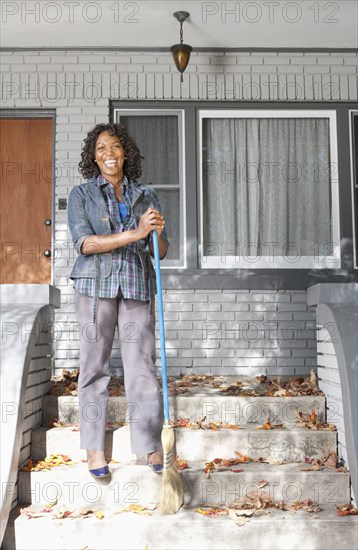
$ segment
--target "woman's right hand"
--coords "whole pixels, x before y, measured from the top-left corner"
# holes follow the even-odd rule
[[[153,230],[157,230],[158,234],[160,235],[164,227],[165,223],[164,218],[156,209],[152,208],[148,208],[148,209],[140,218],[137,230],[139,235],[139,239],[145,238]]]

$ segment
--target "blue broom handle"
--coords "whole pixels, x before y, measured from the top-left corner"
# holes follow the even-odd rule
[[[160,333],[160,344],[162,368],[162,385],[164,409],[164,420],[166,425],[169,425],[169,410],[168,393],[167,376],[166,357],[165,342],[164,321],[163,308],[162,289],[160,267],[160,258],[159,251],[158,234],[156,230],[152,230],[152,235],[154,252],[155,268],[157,290],[158,306],[158,313]]]

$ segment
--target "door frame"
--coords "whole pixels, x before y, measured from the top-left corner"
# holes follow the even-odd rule
[[[0,119],[6,118],[19,119],[42,118],[52,118],[52,175],[51,198],[51,218],[52,222],[51,227],[51,266],[50,285],[54,285],[54,264],[53,257],[54,259],[55,229],[55,217],[56,211],[55,204],[55,200],[56,168],[55,170],[56,162],[55,154],[56,152],[56,110],[52,109],[35,109],[5,108],[0,112]]]

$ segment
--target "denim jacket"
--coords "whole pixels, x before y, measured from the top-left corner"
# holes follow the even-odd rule
[[[114,222],[110,215],[107,203],[100,188],[97,183],[95,176],[84,183],[76,186],[71,190],[68,200],[68,221],[73,243],[78,255],[69,276],[72,279],[80,277],[96,278],[93,315],[93,322],[96,323],[96,318],[100,280],[109,276],[112,269],[112,251],[104,253],[82,254],[81,247],[86,237],[90,235],[110,235],[114,226]],[[137,226],[142,215],[151,207],[161,212],[161,208],[157,195],[152,187],[141,183],[131,181],[132,201],[132,206]],[[148,272],[150,288],[155,288],[155,274],[150,255],[149,244],[149,237],[136,241],[137,251],[143,267]],[[167,241],[167,236],[164,228],[161,236]]]

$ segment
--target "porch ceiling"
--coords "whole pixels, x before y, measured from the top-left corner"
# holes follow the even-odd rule
[[[287,0],[258,0],[205,2],[193,0],[138,0],[134,1],[80,0],[72,1],[57,0],[45,2],[1,2],[2,28],[2,48],[60,48],[64,49],[94,47],[129,49],[168,48],[179,40],[179,24],[173,16],[173,12],[180,10],[190,11],[190,17],[184,24],[184,41],[196,48],[216,49],[229,48],[259,49],[266,48],[316,48],[358,48],[358,0],[336,0],[332,2],[321,0],[298,0],[294,2]]]

